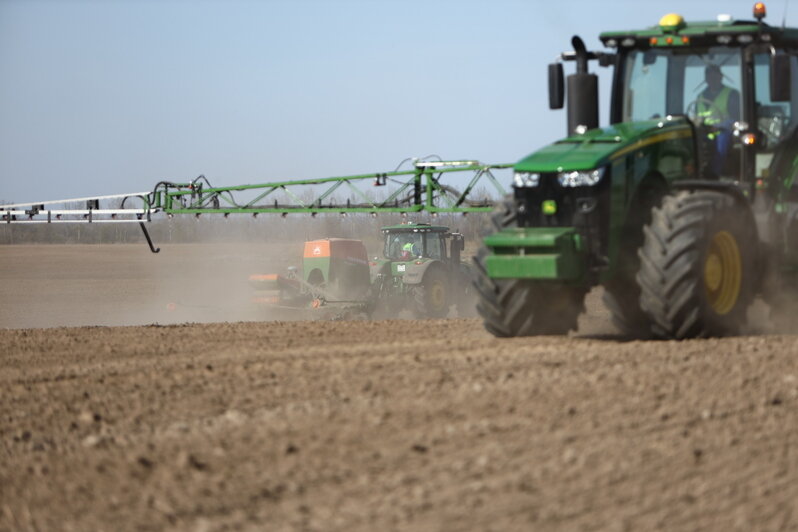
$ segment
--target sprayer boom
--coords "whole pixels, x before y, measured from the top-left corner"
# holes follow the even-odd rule
[[[475,160],[443,161],[410,159],[413,169],[368,174],[218,187],[214,187],[203,174],[188,183],[161,181],[150,192],[146,192],[0,205],[0,222],[11,224],[52,223],[139,223],[153,252],[157,252],[143,223],[153,221],[153,214],[164,213],[170,217],[179,214],[221,214],[225,216],[232,214],[273,214],[306,213],[314,216],[319,213],[369,213],[375,216],[380,213],[461,213],[490,211],[497,197],[502,197],[507,193],[493,174],[494,170],[510,168],[512,164],[483,164]],[[451,174],[470,174],[470,178],[463,188],[452,186]]]

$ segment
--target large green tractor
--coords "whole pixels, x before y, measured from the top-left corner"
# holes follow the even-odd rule
[[[550,108],[563,108],[567,86],[568,137],[542,148],[514,166],[514,190],[491,215],[494,229],[475,258],[478,310],[491,334],[504,337],[566,333],[575,328],[588,289],[601,284],[615,323],[625,333],[639,337],[681,338],[736,334],[745,323],[747,308],[758,294],[777,307],[795,281],[798,255],[798,29],[773,27],[763,22],[765,6],[757,2],[753,20],[745,21],[723,16],[712,22],[686,22],[678,15],[665,15],[656,26],[644,30],[604,32],[599,38],[608,51],[588,51],[579,37],[573,37],[573,52],[562,53],[561,60],[576,62],[576,72],[564,78],[562,61],[549,66]],[[609,126],[598,127],[598,77],[587,70],[590,60],[613,70]]]
[[[445,317],[451,305],[456,305],[459,313],[472,306],[470,286],[471,272],[469,266],[461,261],[461,252],[464,247],[464,236],[445,227],[421,223],[406,223],[382,228],[384,248],[382,258],[377,257],[371,262],[372,276],[372,290],[378,305],[389,315],[402,309],[409,309],[421,317]]]

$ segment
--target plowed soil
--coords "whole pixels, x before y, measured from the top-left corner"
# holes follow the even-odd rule
[[[269,261],[227,247],[174,246],[158,258],[129,246],[60,247],[4,246],[0,256],[0,530],[796,530],[798,520],[798,336],[762,335],[676,342],[625,341],[615,334],[595,293],[591,295],[580,333],[571,336],[500,340],[486,333],[477,319],[362,321],[286,321],[290,316],[247,306],[245,275],[287,260],[286,251]]]

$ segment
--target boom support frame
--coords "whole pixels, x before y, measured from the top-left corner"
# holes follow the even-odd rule
[[[483,164],[476,160],[442,161],[414,160],[413,169],[407,170],[313,179],[218,187],[213,187],[203,174],[188,183],[161,181],[149,192],[0,205],[0,223],[15,224],[88,223],[139,223],[153,253],[160,251],[153,244],[145,226],[158,213],[172,215],[233,214],[277,214],[306,213],[314,216],[320,213],[372,213],[462,213],[491,211],[497,198],[503,197],[507,193],[492,171],[512,168],[513,164]],[[472,174],[462,191],[446,182],[449,176],[468,172]],[[366,184],[387,189],[383,199],[377,199],[364,188]],[[486,184],[486,195],[477,198],[477,186]],[[116,204],[101,209],[101,201]],[[129,201],[136,201],[137,207],[125,207]]]
[[[326,212],[353,213],[421,212],[440,213],[489,211],[495,202],[490,198],[475,198],[473,194],[476,186],[485,180],[500,197],[507,193],[492,173],[493,170],[511,168],[512,164],[482,164],[477,161],[437,161],[433,162],[417,162],[412,170],[378,173],[222,187],[212,187],[203,175],[188,183],[159,183],[150,197],[152,207],[170,214],[269,214],[309,213],[313,215]],[[452,173],[470,171],[473,175],[465,188],[461,191],[443,182],[445,177]],[[392,189],[385,199],[374,199],[362,188],[365,183],[376,187],[391,186]],[[233,193],[255,193],[254,197],[240,202]],[[336,198],[343,191],[345,199]],[[307,191],[304,195],[296,192],[301,189]],[[282,201],[276,197],[281,194],[285,197]]]

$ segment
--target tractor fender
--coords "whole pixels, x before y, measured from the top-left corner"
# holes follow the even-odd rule
[[[635,218],[642,212],[650,214],[649,210],[651,206],[656,206],[662,198],[674,190],[701,190],[712,191],[726,194],[733,198],[740,209],[740,213],[749,223],[754,224],[754,218],[750,203],[743,188],[734,183],[699,179],[683,179],[674,181],[668,184],[661,174],[654,172],[647,175],[636,187],[633,193],[633,199],[629,202],[625,217],[626,227],[639,227],[648,221]],[[639,211],[641,206],[645,211]]]
[[[463,283],[463,287],[469,285],[475,276],[475,272],[470,264],[465,262],[461,262],[457,265],[456,282]]]
[[[742,188],[734,183],[711,180],[698,180],[686,179],[672,182],[673,188],[684,190],[704,190],[720,192],[731,195],[740,204],[748,207],[748,201]]]
[[[651,172],[644,177],[637,185],[634,189],[630,201],[628,202],[626,216],[626,223],[638,228],[649,220],[651,213],[651,208],[659,204],[663,197],[668,194],[670,188],[666,179],[659,172]]]
[[[435,260],[431,260],[429,261],[425,261],[420,264],[413,262],[408,262],[406,268],[403,278],[403,283],[407,285],[417,285],[423,283],[427,271],[438,269],[445,269],[445,267],[441,261]]]
[[[679,180],[672,184],[673,188],[679,190],[704,190],[718,192],[728,195],[734,199],[735,203],[739,209],[738,214],[745,219],[746,223],[749,227],[756,228],[757,226],[751,205],[742,188],[734,183],[706,180]],[[755,233],[759,240],[760,236],[756,230]]]

